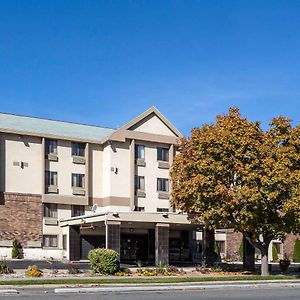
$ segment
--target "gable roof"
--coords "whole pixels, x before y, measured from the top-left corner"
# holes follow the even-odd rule
[[[117,130],[113,129],[91,125],[87,125],[62,121],[53,120],[17,115],[4,113],[0,113],[0,131],[17,133],[18,134],[30,135],[46,137],[52,137],[70,139],[86,141],[99,142],[104,138],[110,135]]]
[[[153,106],[146,111],[135,118],[117,130],[129,130],[137,124],[145,119],[149,116],[153,114],[157,116],[177,137],[181,137],[183,136],[171,122],[161,113],[160,112],[157,108]]]

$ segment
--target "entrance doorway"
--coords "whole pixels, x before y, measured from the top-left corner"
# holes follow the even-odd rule
[[[138,235],[122,234],[121,237],[121,241],[120,258],[122,262],[133,263],[135,263],[139,260],[143,262],[148,261],[148,235]]]

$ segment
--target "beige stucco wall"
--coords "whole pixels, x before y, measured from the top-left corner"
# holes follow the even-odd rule
[[[175,134],[160,120],[157,116],[153,114],[150,118],[148,118],[146,122],[141,122],[134,126],[134,131],[144,132],[147,133],[151,133],[169,136],[175,136]]]
[[[72,196],[71,175],[73,173],[85,174],[85,165],[81,164],[74,164],[73,159],[71,153],[71,142],[68,141],[58,140],[57,151],[58,161],[46,161],[45,169],[51,171],[56,171],[58,175],[58,185],[59,195]]]
[[[1,190],[8,192],[27,193],[38,194],[42,194],[42,187],[41,170],[43,161],[42,158],[42,139],[37,137],[21,136],[13,134],[1,134],[1,138],[0,159],[2,171],[1,174]],[[28,167],[21,168],[21,166],[13,166],[13,162],[20,162],[28,163]]]
[[[169,169],[162,169],[158,168],[157,153],[157,147],[165,147],[167,148],[171,145],[164,144],[160,144],[148,142],[140,141],[136,141],[136,144],[140,144],[145,145],[145,159],[146,165],[145,167],[137,166],[136,169],[136,174],[145,177],[145,188],[146,198],[137,198],[135,202],[137,206],[145,207],[145,212],[156,212],[158,208],[169,208],[169,199],[159,199],[157,189],[157,178],[169,178]]]
[[[103,158],[102,145],[90,144],[90,168],[89,172],[90,190],[90,196],[92,197],[99,198],[103,197],[103,187],[102,183],[103,179]]]

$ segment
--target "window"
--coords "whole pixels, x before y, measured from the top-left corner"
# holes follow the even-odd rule
[[[145,159],[145,146],[143,145],[136,144],[135,147],[135,159]]]
[[[145,211],[145,208],[143,207],[135,206],[135,207],[134,211],[143,212]]]
[[[75,217],[84,215],[85,213],[85,207],[82,205],[72,205],[71,216],[71,217]]]
[[[169,192],[169,180],[165,178],[157,178],[157,191],[162,192]]]
[[[168,163],[169,159],[169,149],[160,147],[158,147],[157,150],[157,160],[160,161],[167,161]]]
[[[57,235],[44,235],[43,238],[43,247],[57,247]]]
[[[169,209],[167,208],[157,208],[157,212],[169,212]]]
[[[52,140],[46,139],[45,142],[45,153],[48,154],[57,154],[57,140]]]
[[[58,175],[57,177],[57,172],[50,171],[46,171],[45,174],[45,185],[48,186],[57,186],[58,180],[57,181]]]
[[[44,205],[44,217],[53,218],[57,218],[57,204],[49,203],[45,204]]]
[[[219,253],[225,253],[225,241],[216,241],[216,243],[218,250]]]
[[[72,173],[72,187],[75,188],[84,188],[84,176],[85,178],[84,174],[76,174]]]
[[[84,157],[85,155],[85,144],[81,143],[72,143],[72,156],[79,156]]]
[[[145,178],[146,177],[142,176],[135,175],[135,190],[140,190],[144,191],[145,189]]]
[[[63,250],[66,250],[67,248],[67,235],[63,235],[62,238]]]

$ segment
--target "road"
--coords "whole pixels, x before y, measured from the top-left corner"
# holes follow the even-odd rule
[[[197,300],[201,299],[210,300],[241,300],[264,299],[277,300],[281,299],[288,300],[296,300],[300,299],[300,287],[282,287],[278,288],[262,287],[250,287],[245,288],[229,288],[191,291],[153,292],[130,292],[114,293],[110,292],[94,294],[54,294],[53,289],[46,291],[42,289],[30,289],[20,290],[20,295],[0,296],[0,300],[12,300],[16,299],[40,300],[79,300],[83,299],[88,300],[151,300]]]

